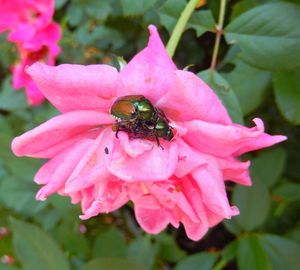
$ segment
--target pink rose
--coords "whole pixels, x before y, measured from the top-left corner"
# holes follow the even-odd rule
[[[0,32],[7,31],[11,31],[7,39],[12,42],[25,43],[30,42],[35,35],[41,30],[51,23],[54,10],[55,1],[53,0],[0,0]]]
[[[134,57],[121,72],[108,65],[63,65],[52,67],[39,63],[32,65],[27,71],[50,102],[62,113],[36,128],[14,139],[12,146],[13,152],[18,156],[25,156],[50,159],[40,168],[35,177],[35,182],[43,185],[35,198],[42,200],[54,193],[71,197],[72,203],[81,203],[83,214],[81,218],[86,219],[99,214],[114,211],[129,201],[133,202],[137,221],[148,233],[158,233],[169,224],[178,227],[182,222],[189,238],[197,241],[207,232],[208,228],[239,213],[237,208],[229,204],[225,189],[225,180],[230,180],[243,185],[251,185],[248,169],[251,162],[241,162],[236,158],[243,153],[273,145],[286,139],[286,136],[271,136],[265,133],[263,123],[259,118],[254,120],[256,126],[249,128],[233,123],[221,102],[211,89],[199,78],[190,72],[178,70],[168,55],[154,26],[149,26],[150,36],[148,46]],[[170,125],[178,132],[172,141],[159,139],[163,149],[156,144],[155,140],[130,138],[126,132],[119,132],[119,140],[111,127],[116,121],[110,114],[110,108],[116,99],[126,95],[143,95],[156,107],[162,110],[170,121]]]
[[[25,87],[28,100],[29,103],[33,105],[39,105],[45,98],[28,74],[25,73],[25,67],[32,64],[37,61],[42,61],[49,65],[53,65],[60,50],[57,43],[61,35],[60,26],[52,21],[52,17],[54,12],[54,0],[43,0],[39,1],[29,0],[0,0],[0,32],[5,31],[9,31],[8,40],[16,44],[21,59],[12,67],[13,77],[13,86],[17,89]]]

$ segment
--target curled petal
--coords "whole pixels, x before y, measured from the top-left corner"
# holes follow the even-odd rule
[[[20,156],[26,156],[44,158],[51,158],[65,148],[71,145],[82,138],[88,138],[94,135],[97,130],[89,131],[90,129],[113,123],[114,119],[110,115],[95,111],[74,111],[57,116],[28,132],[14,139],[12,143],[12,149],[15,155]]]
[[[286,139],[286,136],[271,136],[265,133],[264,132],[263,124],[261,120],[256,118],[254,121],[257,125],[256,127],[248,128],[236,124],[232,125],[223,125],[210,123],[199,120],[196,120],[184,123],[184,127],[188,128],[188,133],[182,137],[186,142],[200,151],[206,153],[221,157],[225,157],[231,155],[236,156],[249,151],[254,150],[273,145]]]
[[[121,78],[125,88],[118,95],[122,95],[142,94],[153,102],[155,102],[171,88],[174,87],[174,76],[173,72],[176,68],[176,67],[169,56],[160,38],[155,26],[151,25],[149,28],[150,36],[148,46],[134,57],[124,68],[120,73]]]
[[[88,219],[101,213],[108,213],[114,211],[122,206],[128,202],[128,197],[126,193],[123,188],[122,184],[119,182],[113,182],[105,181],[99,184],[104,186],[99,186],[100,191],[99,195],[97,190],[94,191],[95,195],[95,199],[89,207],[83,208],[84,214],[79,217],[84,220]],[[97,188],[97,186],[94,187]]]
[[[243,185],[249,186],[252,184],[249,172],[250,162],[250,161],[245,162],[241,162],[241,161],[234,158],[229,158],[223,159],[219,158],[218,161],[219,164],[223,174],[223,178],[226,180],[230,180],[240,184]]]
[[[120,141],[120,145],[123,149],[126,154],[133,158],[134,158],[142,154],[146,151],[152,150],[151,149],[156,146],[154,146],[153,142],[146,140],[140,139],[130,140],[128,134],[123,132],[121,132],[118,137],[119,137]]]
[[[116,69],[107,65],[92,65],[86,66],[65,64],[54,67],[45,65],[41,63],[35,63],[27,69],[27,72],[36,83],[39,88],[49,101],[58,109],[63,112],[67,112],[75,110],[99,110],[107,114],[111,105],[116,96],[116,92],[120,87],[118,73]]]
[[[192,73],[187,71],[176,70],[175,73],[175,81],[176,79],[175,87],[171,87],[168,92],[157,101],[156,105],[165,112],[167,116],[176,121],[189,121],[197,119],[208,122],[224,124],[231,124],[232,122],[225,108],[222,104],[220,100],[210,87],[201,79]]]
[[[273,136],[266,133],[264,133],[264,125],[262,120],[258,118],[256,118],[253,120],[257,126],[257,130],[258,129],[262,130],[263,133],[254,140],[250,140],[244,143],[233,155],[238,156],[247,152],[256,150],[268,147],[283,141],[287,140],[287,136],[277,135],[273,135]]]

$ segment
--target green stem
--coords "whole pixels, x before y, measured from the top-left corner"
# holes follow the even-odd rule
[[[226,0],[221,0],[220,5],[219,15],[218,19],[218,23],[216,26],[216,36],[215,41],[212,58],[211,65],[210,67],[211,71],[214,71],[216,66],[218,53],[219,51],[220,43],[223,30],[224,19],[225,15],[226,4]]]
[[[167,50],[171,58],[173,57],[175,51],[179,41],[181,37],[187,23],[196,6],[199,1],[200,0],[190,0],[182,12],[173,30],[170,38],[166,47]]]
[[[212,270],[221,270],[226,266],[227,262],[223,260],[220,261],[214,266]]]

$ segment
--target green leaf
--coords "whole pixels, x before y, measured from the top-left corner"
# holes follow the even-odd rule
[[[270,197],[267,188],[263,183],[258,181],[251,187],[236,186],[233,193],[233,203],[238,207],[240,211],[240,215],[233,218],[240,224],[243,229],[250,231],[255,229],[262,225],[267,217],[269,209],[270,203]]]
[[[215,254],[206,252],[202,252],[200,253],[189,256],[178,263],[176,267],[175,266],[175,270],[211,270],[216,261],[219,255]]]
[[[121,3],[124,17],[125,16],[130,16],[141,15],[151,8],[156,4],[157,0],[121,0]]]
[[[235,123],[243,123],[243,120],[241,108],[237,98],[231,87],[227,81],[217,72],[216,71],[212,72],[210,70],[206,70],[196,74],[201,78],[211,87],[221,100],[223,104],[226,108],[230,116]]]
[[[96,257],[113,257],[126,258],[126,255],[127,251],[125,239],[123,234],[118,230],[114,228],[112,228],[108,230],[108,231],[100,233],[96,238],[93,247],[93,256]]]
[[[13,241],[15,252],[17,257],[21,263],[24,270],[68,270],[70,269],[69,265],[64,255],[57,244],[47,233],[43,231],[38,227],[29,223],[11,218],[11,224],[13,235]]]
[[[73,3],[68,8],[66,16],[67,20],[68,23],[72,26],[76,26],[80,24],[82,20],[84,13],[82,7],[80,5]]]
[[[239,242],[236,240],[231,242],[223,248],[222,253],[222,257],[224,261],[229,262],[235,258],[237,254],[237,251]]]
[[[284,149],[280,147],[276,147],[271,149],[265,150],[257,157],[252,160],[251,169],[251,175],[255,182],[259,181],[265,183],[268,187],[272,187],[279,179],[285,167],[286,159],[286,153]]]
[[[0,188],[0,197],[7,207],[14,210],[19,213],[32,215],[35,214],[46,207],[47,203],[38,201],[35,200],[35,195],[37,191],[37,186],[33,182],[31,183],[25,181],[14,177],[6,177],[1,181]]]
[[[55,9],[58,9],[65,5],[65,2],[66,4],[67,0],[56,0],[55,3]]]
[[[83,270],[131,270],[144,270],[146,269],[142,267],[135,264],[124,259],[114,258],[99,258],[93,260],[89,262],[80,269]]]
[[[300,184],[297,183],[287,182],[278,186],[273,192],[274,195],[278,196],[288,202],[300,201]]]
[[[300,125],[300,69],[289,72],[281,72],[273,73],[273,82],[274,86],[276,103],[280,110],[282,114],[287,120],[296,125]]]
[[[242,228],[240,224],[239,224],[235,218],[230,218],[232,219],[226,219],[222,221],[224,222],[222,222],[226,229],[233,234],[238,235],[242,232]]]
[[[11,85],[11,80],[9,76],[4,82],[2,86],[2,90],[0,93],[0,108],[1,110],[10,111],[21,110],[27,107],[28,107],[26,99],[24,93],[25,92],[20,90],[20,91],[13,89]]]
[[[239,270],[271,270],[271,265],[267,255],[263,247],[261,240],[258,236],[252,235],[254,236],[249,236],[241,238],[239,242],[237,257],[238,267]]]
[[[18,178],[24,179],[26,181],[31,182],[35,173],[41,165],[41,161],[40,160],[36,160],[32,158],[22,158],[22,159],[14,156],[11,151],[10,147],[12,139],[11,136],[8,135],[4,133],[0,133],[0,149],[3,151],[0,151],[0,158],[4,160],[7,168],[12,174]]]
[[[197,37],[201,36],[203,34],[208,31],[209,31],[213,32],[215,28],[216,23],[212,14],[210,10],[200,10],[193,13],[187,25],[188,28],[191,28],[195,30],[196,32]]]
[[[13,134],[13,130],[8,120],[5,116],[0,115],[0,134],[6,134],[6,136]]]
[[[167,0],[162,6],[159,10],[159,15],[161,24],[167,29],[169,33],[171,33],[178,19],[186,4],[186,0]]]
[[[159,15],[161,23],[167,29],[169,33],[171,33],[176,24],[178,19],[186,4],[186,0],[167,0],[162,6],[159,10]],[[195,30],[198,37],[207,31],[213,31],[216,24],[212,14],[210,10],[201,10],[193,13],[190,19],[185,28],[185,30],[191,28]]]
[[[85,0],[85,2],[84,4],[85,10],[88,16],[90,16],[95,19],[100,20],[104,20],[107,18],[111,11],[111,4],[107,1],[101,1],[89,0]]]
[[[8,34],[7,32],[5,33],[1,33],[0,38],[0,61],[2,68],[2,72],[4,72],[6,70],[8,72],[10,66],[16,61],[17,55],[16,51],[15,44],[11,43],[12,42],[7,42],[7,38]]]
[[[286,238],[273,235],[266,235],[261,237],[262,242],[265,249],[270,259],[272,266],[274,270],[295,270],[299,269],[300,261],[300,245],[297,243]]]
[[[131,243],[128,249],[128,254],[127,259],[139,265],[141,265],[150,270],[154,263],[154,261],[156,250],[155,246],[153,245],[152,244],[149,237],[140,237]]]
[[[161,233],[155,237],[158,243],[158,255],[163,259],[172,262],[177,262],[186,256],[186,253],[182,250],[179,247],[175,241],[175,239],[171,236],[165,233]]]
[[[14,266],[8,265],[6,265],[0,264],[0,270],[21,270],[21,269]]]
[[[254,111],[263,101],[267,91],[267,86],[269,85],[271,78],[271,74],[268,72],[256,69],[241,60],[238,60],[234,62],[236,65],[234,69],[229,73],[221,74],[228,82],[231,86],[239,101],[242,110],[244,115],[246,115]]]
[[[64,220],[56,229],[54,235],[56,240],[57,238],[59,242],[62,246],[63,246],[65,250],[67,250],[70,255],[82,258],[87,258],[89,257],[91,253],[90,244],[88,240],[85,236],[86,235],[81,234],[79,230],[79,222],[69,224],[69,223]]]
[[[270,2],[281,1],[279,0],[243,0],[239,2],[238,2],[233,6],[232,11],[230,18],[231,19],[232,19],[238,16],[252,8],[253,8],[256,6],[264,4]]]
[[[258,6],[244,13],[232,21],[225,29],[225,37],[228,43],[238,44],[242,51],[241,58],[252,65],[263,69],[272,70],[283,70],[292,69],[300,66],[300,28],[294,26],[299,24],[300,10],[300,6],[295,4],[279,2]]]
[[[285,234],[285,238],[286,237],[291,240],[296,241],[299,245],[300,243],[300,224],[298,224],[297,227],[294,228],[289,231]]]

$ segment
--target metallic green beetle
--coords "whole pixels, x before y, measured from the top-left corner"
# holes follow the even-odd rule
[[[110,111],[112,115],[121,120],[122,121],[128,121],[133,122],[137,120],[141,120],[145,121],[151,119],[155,113],[155,109],[151,102],[143,96],[141,95],[127,95],[129,96],[124,96],[117,99],[112,106]]]
[[[159,139],[157,138],[162,138],[166,140],[171,141],[174,136],[173,129],[169,124],[169,120],[168,120],[163,112],[157,108],[154,107],[150,101],[141,95],[129,95],[118,98],[111,107],[110,112],[117,120],[115,125],[113,126],[113,130],[116,131],[116,137],[118,137],[118,131],[124,131],[131,135],[132,137],[137,138],[155,138],[160,147]]]

